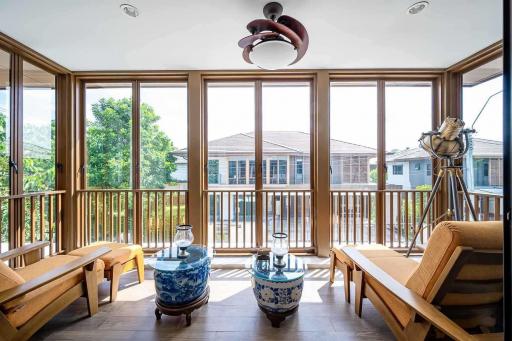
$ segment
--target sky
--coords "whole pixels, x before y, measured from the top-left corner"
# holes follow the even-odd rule
[[[489,96],[503,89],[503,79],[501,76],[472,87],[464,87],[463,92],[463,118],[469,128],[470,127]],[[503,102],[502,94],[498,94],[491,99],[474,126],[476,132],[473,137],[503,141],[502,124]]]

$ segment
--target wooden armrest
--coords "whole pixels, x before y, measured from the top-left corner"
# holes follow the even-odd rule
[[[389,290],[392,294],[411,308],[419,315],[426,320],[430,322],[441,331],[451,338],[458,340],[477,340],[474,337],[442,313],[433,305],[414,292],[397,281],[372,262],[357,250],[353,248],[347,247],[343,250],[354,262],[357,266],[364,271],[366,275],[370,276]]]
[[[41,249],[51,244],[47,241],[36,241],[36,242],[29,244],[23,246],[15,249],[10,250],[0,254],[0,261],[6,261],[16,257],[21,256],[30,252],[34,251],[38,249]]]
[[[76,270],[84,267],[90,264],[103,255],[111,251],[108,247],[103,247],[87,255],[56,268],[40,276],[22,284],[2,292],[0,292],[0,305],[10,301],[62,277],[63,276]]]

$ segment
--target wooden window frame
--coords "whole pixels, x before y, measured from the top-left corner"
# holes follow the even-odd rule
[[[66,138],[64,119],[69,109],[67,97],[69,94],[66,84],[70,76],[70,71],[40,54],[0,32],[0,49],[9,54],[10,58],[9,80],[10,92],[8,116],[10,126],[9,159],[17,165],[18,170],[15,174],[11,166],[9,170],[9,196],[18,196],[25,194],[23,180],[23,90],[23,63],[26,62],[54,76],[55,80],[55,147],[53,151],[55,155],[55,190],[66,189],[66,185],[67,157],[69,150],[63,142]],[[25,239],[24,233],[25,217],[25,208],[21,200],[13,200],[9,208],[9,219],[8,223],[9,235],[9,248],[15,248],[23,246]],[[63,220],[66,215],[71,217],[70,206],[63,202],[64,209],[62,215],[59,219]],[[65,241],[73,228],[68,228],[63,231],[63,237]],[[66,247],[66,241],[62,244]]]
[[[80,145],[80,170],[81,168],[80,185],[80,189],[88,189],[85,167],[87,163],[87,146],[86,141],[87,137],[86,120],[86,95],[87,85],[96,83],[127,84],[131,84],[132,112],[132,117],[131,166],[131,187],[126,189],[141,189],[140,184],[140,176],[141,172],[140,165],[140,152],[141,148],[140,143],[140,89],[143,84],[183,84],[188,89],[187,78],[161,78],[149,79],[145,78],[139,79],[135,77],[131,78],[120,77],[106,78],[89,78],[78,79],[79,97],[80,104],[79,115],[80,139],[82,142]],[[189,115],[187,109],[187,121]]]
[[[331,74],[329,80],[329,90],[332,83],[341,82],[346,83],[355,82],[375,82],[377,90],[377,168],[376,224],[377,222],[376,243],[384,243],[385,223],[386,212],[384,212],[385,207],[386,173],[392,171],[388,169],[386,162],[386,105],[385,101],[386,95],[386,83],[399,82],[430,82],[432,91],[432,102],[431,129],[436,128],[440,123],[442,110],[441,106],[442,72],[438,72],[415,70],[409,72],[401,73],[385,72],[377,74],[353,74],[351,73]],[[431,163],[434,170],[439,166],[439,162],[435,160]],[[435,172],[432,172],[432,183],[434,183],[436,178]],[[329,145],[329,159],[330,157],[330,143]]]
[[[316,75],[308,73],[306,74],[297,74],[293,75],[289,74],[280,76],[264,74],[257,76],[245,76],[245,77],[225,75],[212,75],[203,77],[203,119],[204,123],[203,134],[203,143],[202,147],[205,173],[208,174],[208,96],[207,96],[209,84],[223,84],[252,83],[255,91],[254,97],[255,105],[254,109],[255,131],[255,145],[254,156],[256,168],[256,176],[254,186],[256,206],[255,220],[256,224],[256,247],[259,248],[263,245],[263,198],[262,191],[269,188],[264,188],[263,161],[263,135],[262,124],[263,120],[262,95],[263,83],[308,83],[310,91],[310,181],[308,190],[315,190],[315,162],[316,158],[315,147],[315,109]],[[311,220],[312,240],[312,247],[316,248],[315,221],[314,216]],[[205,234],[208,234],[208,214],[204,214],[205,219],[203,225]],[[208,191],[208,180],[206,177],[203,182],[203,191]],[[312,201],[312,216],[314,208],[314,195]],[[270,163],[266,161],[266,167],[270,167]],[[270,175],[266,180],[270,183]],[[279,177],[279,164],[278,166],[278,179]]]

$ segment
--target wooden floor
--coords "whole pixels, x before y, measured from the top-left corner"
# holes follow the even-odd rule
[[[209,304],[193,313],[191,327],[185,327],[185,317],[177,317],[163,316],[161,321],[156,321],[154,314],[154,284],[151,271],[146,269],[146,281],[139,285],[133,272],[123,276],[117,301],[112,304],[108,303],[108,283],[102,283],[100,291],[101,301],[99,312],[91,318],[87,317],[85,299],[81,298],[53,319],[34,336],[34,340],[164,340],[178,339],[193,340],[340,340],[393,340],[393,336],[383,320],[370,303],[364,303],[362,320],[354,314],[353,306],[344,302],[342,283],[339,273],[334,287],[328,285],[328,270],[319,269],[307,271],[303,294],[298,312],[281,324],[281,329],[271,328],[270,323],[258,308],[252,292],[250,277],[246,270],[213,270],[210,283],[211,289]]]

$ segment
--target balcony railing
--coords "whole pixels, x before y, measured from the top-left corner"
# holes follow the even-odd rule
[[[312,249],[313,245],[312,239],[313,233],[312,204],[312,191],[308,190],[241,190],[213,189],[208,191],[208,236],[209,244],[220,250],[253,250],[259,247],[269,248],[273,232],[284,232],[288,234],[290,248],[296,250],[305,250]],[[258,231],[256,196],[258,192],[261,196],[261,231]]]
[[[111,241],[140,244],[146,249],[157,249],[167,247],[173,242],[176,225],[187,223],[187,200],[188,192],[184,190],[169,190],[165,189],[145,190],[90,189],[79,191],[78,200],[78,206],[80,221],[79,237],[82,246],[98,241]]]
[[[295,251],[314,251],[313,194],[311,190],[289,190],[270,189],[261,191],[237,189],[212,189],[205,192],[206,203],[208,244],[220,251],[251,251],[261,247],[270,248],[273,233],[282,231],[288,234],[291,249]],[[146,249],[157,249],[169,246],[173,241],[176,225],[187,222],[187,206],[188,192],[184,190],[114,190],[93,189],[79,191],[78,206],[80,221],[79,238],[81,246],[97,241],[115,241],[140,244]],[[431,192],[423,190],[332,190],[331,195],[331,245],[377,242],[377,221],[383,221],[384,231],[383,240],[386,245],[396,248],[408,247]],[[502,197],[498,195],[478,193],[471,194],[479,220],[496,220],[502,217]],[[417,242],[426,243],[437,220],[437,204],[435,202]],[[41,199],[35,196],[22,199],[28,207],[27,217],[39,217],[38,204]],[[59,241],[54,214],[52,224],[46,223],[46,231],[52,230],[53,239]],[[469,209],[461,196],[460,201],[464,219],[471,220]],[[28,228],[27,240],[40,238],[38,234],[29,234],[34,223],[25,224]],[[382,207],[381,216],[377,212],[377,196],[381,196]],[[52,205],[60,207],[60,199],[55,197]],[[62,192],[52,192],[45,194],[51,198]],[[261,208],[256,204],[257,194],[261,203]],[[5,198],[2,198],[3,210],[6,209]],[[259,208],[262,216],[257,218]],[[60,251],[60,245],[53,248]],[[36,219],[35,227],[39,226]]]
[[[471,200],[475,209],[478,220],[502,220],[503,216],[503,196],[499,194],[494,194],[479,192],[470,193]],[[472,220],[470,209],[463,197],[462,193],[459,193],[459,202],[461,203],[463,218],[465,220]]]
[[[432,193],[427,190],[336,190],[331,192],[331,245],[362,243],[375,243],[377,239],[377,222],[381,220],[384,227],[383,240],[384,244],[394,248],[408,248],[413,237],[415,229],[418,225],[425,207]],[[470,193],[471,199],[474,205],[478,220],[502,220],[503,196],[483,193]],[[441,212],[437,212],[438,208],[436,197],[423,225],[423,229],[418,238],[417,242],[422,244],[427,241],[436,223],[443,218]],[[472,220],[469,207],[463,197],[461,192],[459,201],[464,220]],[[377,211],[377,198],[380,194],[382,206],[381,217]]]
[[[50,241],[50,247],[44,251],[50,255],[61,252],[63,248],[62,237],[62,199],[66,192],[64,191],[47,191],[5,196],[0,197],[0,253],[23,245],[37,241]]]

